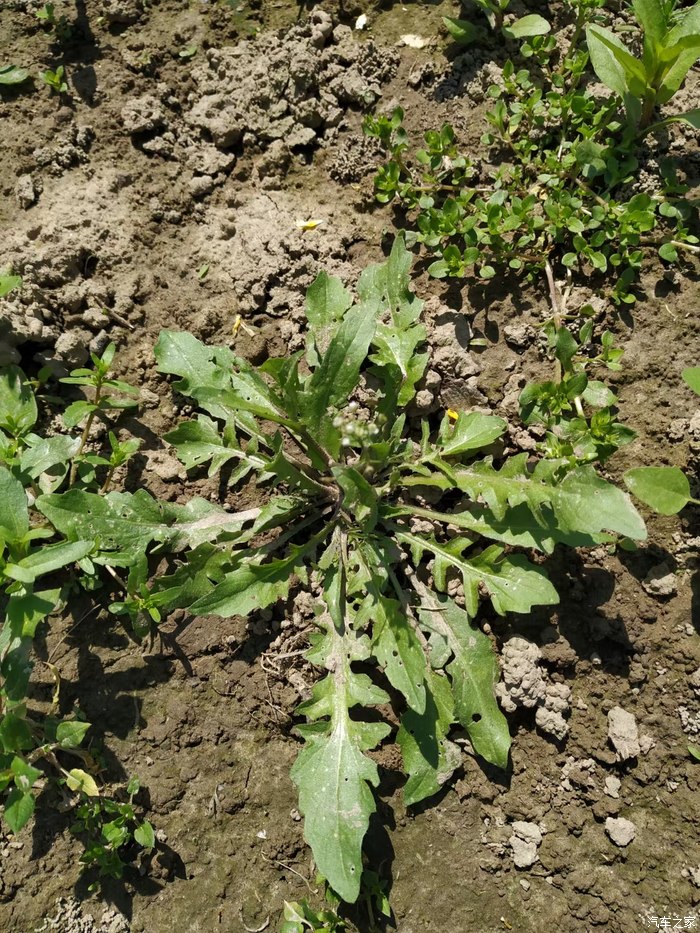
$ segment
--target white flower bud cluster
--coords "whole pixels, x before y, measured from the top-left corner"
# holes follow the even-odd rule
[[[350,401],[343,412],[339,413],[333,418],[332,425],[341,432],[341,447],[345,448],[356,447],[363,447],[372,442],[378,437],[381,428],[375,423],[371,423],[360,416],[360,405],[355,401]]]

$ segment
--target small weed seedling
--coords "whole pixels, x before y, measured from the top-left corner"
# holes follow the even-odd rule
[[[586,36],[592,65],[599,79],[623,101],[630,125],[646,132],[674,121],[683,121],[700,130],[700,108],[667,118],[651,127],[656,108],[669,102],[681,86],[688,73],[700,56],[700,0],[689,9],[679,14],[674,3],[663,0],[632,0],[632,7],[643,32],[643,48],[641,57],[635,57],[614,33],[599,25],[588,25]]]
[[[474,4],[483,12],[492,30],[501,34],[505,39],[524,39],[547,34],[550,30],[550,24],[541,16],[537,14],[526,15],[506,24],[504,18],[511,0],[473,0]],[[483,31],[478,25],[474,25],[471,20],[443,17],[443,21],[449,32],[458,43],[465,44],[472,44],[483,37]]]
[[[65,68],[61,64],[55,71],[49,70],[40,73],[41,80],[54,92],[58,94],[64,94],[68,92],[68,85],[64,79],[65,73]]]
[[[40,24],[52,33],[57,42],[67,42],[72,38],[73,32],[73,27],[65,15],[56,16],[54,3],[47,3],[36,12],[36,17]]]
[[[99,878],[89,886],[90,891],[99,888],[99,879],[106,877],[121,878],[127,865],[134,862],[139,850],[151,852],[156,844],[155,832],[151,824],[138,816],[137,808],[133,801],[140,788],[140,782],[134,777],[129,782],[126,788],[127,801],[99,796],[96,786],[93,794],[83,793],[82,800],[75,808],[75,821],[71,826],[71,832],[85,840],[85,851],[80,861],[87,868],[97,868]]]
[[[17,288],[21,287],[22,281],[21,276],[13,275],[10,270],[6,270],[0,273],[0,298],[4,297]]]

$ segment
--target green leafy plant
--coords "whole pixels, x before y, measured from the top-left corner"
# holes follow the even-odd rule
[[[29,78],[29,73],[26,69],[12,65],[0,66],[0,85],[4,85],[8,86],[21,84]]]
[[[73,26],[65,15],[56,16],[55,7],[54,3],[47,3],[42,7],[36,11],[35,16],[41,25],[51,31],[58,42],[65,42],[71,39],[73,32]]]
[[[140,788],[139,779],[132,777],[125,790],[126,800],[118,800],[118,793],[113,797],[105,797],[95,793],[86,793],[83,787],[70,787],[81,792],[81,800],[75,808],[75,820],[71,827],[71,832],[85,840],[85,851],[80,859],[86,870],[94,867],[98,872],[98,879],[89,886],[89,890],[96,890],[104,877],[122,878],[126,867],[135,861],[140,852],[150,853],[156,845],[155,832],[151,823],[140,817],[134,799]]]
[[[138,446],[136,441],[119,442],[110,431],[110,455],[106,457],[85,453],[86,431],[79,437],[61,434],[47,436],[35,432],[40,416],[33,386],[16,365],[0,369],[0,501],[4,504],[0,521],[0,609],[4,618],[0,632],[0,791],[8,791],[3,812],[8,826],[17,833],[34,812],[34,788],[45,785],[45,774],[34,765],[45,762],[69,783],[77,781],[86,793],[95,783],[84,770],[65,768],[65,755],[82,756],[79,746],[90,724],[41,716],[32,711],[28,702],[29,681],[33,667],[32,644],[38,626],[64,607],[70,584],[64,571],[77,564],[84,573],[96,573],[90,554],[97,548],[94,538],[80,534],[72,540],[64,539],[36,509],[36,499],[44,492],[52,492],[78,478],[83,485],[97,484],[95,466],[105,465],[107,473],[100,490],[106,491],[115,468],[125,462]],[[67,420],[72,428],[83,418],[116,407],[99,394],[106,388],[133,391],[129,386],[106,379],[115,351],[111,345],[101,357],[94,357],[96,371],[79,370],[68,380],[95,388],[96,401]],[[20,278],[4,275],[5,287],[16,287]],[[57,570],[65,574],[58,586],[54,580]]]
[[[632,0],[632,7],[643,32],[643,51],[641,57],[636,57],[612,31],[594,23],[587,28],[587,41],[593,67],[599,79],[623,101],[630,124],[644,132],[679,119],[700,130],[700,108],[667,118],[651,127],[655,110],[670,101],[679,89],[690,70],[700,56],[700,0],[689,9],[679,14],[675,4],[662,0]]]
[[[180,605],[199,615],[247,615],[288,597],[295,580],[321,594],[309,658],[325,674],[297,712],[308,721],[298,729],[305,742],[292,771],[305,817],[305,832],[320,871],[343,900],[354,902],[360,890],[362,841],[375,806],[371,789],[378,782],[377,766],[366,754],[392,731],[386,721],[358,719],[355,708],[385,707],[390,695],[355,667],[358,662],[374,662],[405,703],[398,735],[408,776],[405,799],[410,805],[435,794],[459,764],[460,754],[448,736],[454,721],[466,730],[475,753],[501,768],[507,765],[511,737],[492,692],[498,669],[491,643],[474,622],[486,592],[496,613],[523,612],[556,602],[558,595],[540,567],[512,549],[518,546],[550,553],[556,543],[600,542],[615,534],[644,538],[644,525],[627,496],[600,478],[591,464],[575,464],[570,460],[542,460],[532,469],[523,454],[497,467],[489,455],[507,426],[501,419],[477,413],[446,415],[434,430],[426,421],[415,438],[402,411],[411,401],[427,364],[420,302],[409,289],[410,255],[398,239],[387,262],[365,270],[359,281],[357,303],[338,281],[322,273],[309,290],[307,352],[266,362],[258,371],[225,348],[204,346],[189,334],[163,332],[155,348],[160,370],[178,377],[174,387],[204,411],[166,435],[189,470],[207,465],[210,476],[227,464],[230,484],[253,474],[274,490],[263,507],[233,514],[196,498],[183,507],[157,502],[145,492],[96,494],[77,489],[39,496],[36,507],[69,541],[85,534],[100,544],[90,560],[130,568],[130,592],[160,612]],[[155,551],[182,551],[171,573],[151,579],[146,594],[144,564]],[[443,512],[421,504],[421,489],[446,498]]]
[[[397,107],[390,116],[366,117],[364,132],[379,139],[389,157],[373,182],[378,202],[399,201],[415,228],[407,233],[408,241],[421,243],[438,257],[428,269],[436,277],[461,277],[472,272],[481,280],[493,278],[499,269],[508,269],[531,278],[558,264],[584,274],[612,272],[616,277],[611,297],[617,302],[632,303],[636,299],[631,289],[648,247],[656,247],[663,261],[676,262],[682,250],[698,252],[698,238],[690,231],[693,207],[680,196],[685,192],[670,180],[660,179],[658,193],[639,192],[631,197],[619,194],[632,180],[639,165],[613,99],[601,107],[581,85],[588,61],[587,53],[576,45],[576,35],[562,58],[552,37],[537,37],[522,47],[522,54],[533,60],[533,68],[518,68],[509,60],[502,69],[503,84],[489,89],[495,105],[485,116],[492,128],[482,139],[494,151],[487,169],[460,151],[450,125],[425,134],[425,147],[413,148],[402,125],[403,111]],[[579,19],[577,30],[581,36],[586,19]]]
[[[40,72],[40,76],[43,82],[54,92],[58,94],[64,94],[68,92],[68,85],[64,79],[65,75],[65,68],[62,64],[55,71],[48,69],[44,72]]]
[[[502,34],[505,38],[518,39],[543,35],[550,31],[550,25],[541,15],[531,13],[506,24],[504,17],[511,0],[473,0],[474,4],[484,13],[491,29]],[[463,44],[471,44],[476,41],[483,38],[483,30],[469,20],[443,17],[443,21],[448,31],[455,40]]]
[[[628,488],[637,498],[662,515],[675,515],[689,504],[700,505],[700,501],[691,495],[689,479],[678,467],[661,466],[659,467],[638,467],[627,471],[623,478]],[[700,367],[692,367],[682,371],[682,378],[696,394],[700,395]]]
[[[279,933],[304,933],[308,930],[317,931],[321,933],[341,933],[347,929],[346,923],[338,914],[340,899],[326,883],[322,876],[317,876],[316,883],[324,887],[324,895],[328,906],[319,910],[312,907],[305,898],[300,902],[284,902],[283,921],[279,929]]]
[[[69,376],[61,378],[62,383],[91,389],[92,398],[75,401],[68,406],[63,415],[65,427],[72,429],[84,422],[79,444],[73,458],[70,481],[74,482],[82,462],[93,466],[107,466],[108,468],[102,491],[107,491],[115,469],[125,463],[138,449],[139,443],[133,439],[121,444],[110,431],[109,439],[111,451],[109,458],[83,455],[95,418],[103,418],[107,413],[132,409],[138,406],[138,390],[124,381],[109,378],[116,351],[115,343],[109,343],[101,355],[91,354],[93,368],[80,368],[72,371]]]

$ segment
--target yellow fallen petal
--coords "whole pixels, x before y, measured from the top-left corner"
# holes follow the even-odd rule
[[[303,231],[312,230],[321,225],[326,221],[319,219],[309,219],[307,220],[297,220],[295,226]]]

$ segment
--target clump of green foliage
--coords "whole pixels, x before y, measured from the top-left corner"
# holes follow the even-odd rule
[[[73,25],[68,19],[65,14],[56,15],[55,4],[47,2],[44,6],[37,10],[35,14],[37,20],[47,31],[51,33],[57,42],[67,42],[73,37]]]
[[[79,826],[89,835],[99,824],[103,836],[93,835],[83,861],[86,866],[95,864],[102,874],[117,874],[127,844],[152,848],[152,829],[135,815],[131,799],[138,788],[132,781],[128,805],[103,796],[90,772],[92,757],[81,747],[91,726],[78,715],[63,719],[57,715],[60,679],[49,659],[47,666],[56,679],[55,697],[48,715],[31,706],[30,680],[34,664],[32,646],[38,627],[47,624],[52,614],[64,610],[76,574],[70,572],[77,567],[86,581],[95,580],[96,565],[91,556],[100,550],[96,538],[82,533],[70,541],[45,520],[37,504],[42,495],[68,487],[106,491],[117,463],[123,463],[139,446],[134,440],[120,444],[110,431],[111,458],[87,452],[87,435],[95,415],[102,417],[136,403],[131,399],[104,395],[104,391],[133,394],[132,387],[108,377],[116,347],[111,343],[100,357],[93,355],[94,370],[78,369],[63,381],[90,388],[92,398],[67,407],[63,421],[71,431],[85,421],[85,428],[78,437],[70,433],[47,436],[36,432],[40,414],[35,391],[42,379],[29,381],[16,365],[0,369],[0,532],[0,605],[3,621],[0,631],[0,791],[3,801],[3,820],[17,834],[34,813],[36,796],[54,776],[73,794]],[[0,293],[20,285],[19,276],[0,276]],[[97,476],[101,466],[105,469],[104,480]],[[76,758],[83,767],[73,767]]]
[[[698,252],[698,240],[689,227],[694,212],[672,174],[659,179],[659,192],[626,194],[639,167],[635,139],[620,111],[617,97],[597,102],[584,83],[590,55],[579,43],[596,5],[581,8],[569,49],[560,53],[553,36],[538,36],[522,45],[523,68],[508,59],[502,71],[502,83],[489,88],[494,104],[485,116],[492,129],[482,137],[491,151],[490,168],[460,152],[451,126],[425,133],[425,148],[414,148],[403,128],[403,111],[397,107],[391,116],[366,117],[364,131],[379,140],[389,157],[375,178],[375,194],[380,203],[399,201],[416,227],[408,233],[409,241],[421,243],[438,257],[429,270],[435,277],[462,277],[472,272],[485,281],[506,268],[533,279],[549,266],[560,266],[584,274],[612,272],[616,278],[611,295],[616,302],[634,303],[633,285],[648,247],[656,247],[663,261],[677,262],[680,250]]]
[[[42,81],[55,93],[60,95],[68,93],[68,85],[65,79],[65,69],[63,65],[59,65],[55,71],[48,69],[40,74]]]
[[[510,733],[493,691],[499,670],[491,641],[476,623],[487,602],[495,614],[526,613],[559,600],[536,553],[549,555],[557,545],[576,546],[645,538],[645,526],[627,494],[600,477],[595,466],[627,439],[613,415],[614,399],[587,372],[596,363],[617,367],[620,353],[609,338],[595,357],[584,328],[575,337],[565,327],[561,305],[548,333],[558,375],[522,399],[523,409],[547,427],[540,459],[503,455],[504,420],[478,412],[449,412],[415,426],[406,415],[428,363],[421,301],[410,291],[410,254],[399,237],[387,261],[364,270],[354,298],[339,281],[322,272],[308,291],[306,349],[255,368],[225,347],[208,347],[188,333],[162,332],[155,349],[160,371],[175,376],[174,388],[201,410],[166,436],[188,469],[221,473],[230,487],[253,478],[268,492],[266,505],[236,513],[198,497],[181,506],[156,499],[146,491],[109,491],[113,462],[89,452],[85,432],[46,438],[31,433],[38,417],[32,387],[16,368],[5,369],[0,386],[0,485],[6,509],[0,521],[0,583],[6,618],[0,646],[1,712],[0,762],[10,794],[5,817],[16,830],[30,817],[39,760],[55,765],[69,788],[87,795],[77,823],[94,833],[85,860],[111,873],[134,842],[150,849],[153,836],[126,803],[106,804],[88,772],[63,766],[61,755],[78,747],[88,725],[77,720],[49,727],[28,713],[27,695],[32,635],[64,598],[49,576],[57,569],[75,566],[91,581],[105,568],[124,592],[111,608],[128,616],[136,637],[145,637],[171,609],[184,608],[196,615],[249,616],[306,587],[319,598],[308,658],[322,675],[298,711],[303,744],[292,772],[305,822],[305,833],[320,871],[341,900],[355,903],[370,872],[363,867],[362,848],[380,774],[369,752],[394,731],[383,713],[394,703],[405,773],[404,801],[413,805],[436,794],[462,762],[462,751],[450,736],[455,725],[467,733],[473,754],[503,769],[509,764]],[[112,349],[68,379],[91,393],[85,405],[68,407],[64,421],[73,430],[93,417],[107,417],[129,387],[109,377]],[[331,922],[301,905],[287,922],[305,925]],[[377,878],[369,893],[380,909],[387,905]],[[378,671],[373,680],[357,666],[370,664]]]
[[[134,799],[140,788],[139,779],[132,777],[125,788],[126,800],[118,800],[117,796],[105,797],[97,794],[85,795],[75,809],[75,821],[71,826],[72,833],[85,839],[85,850],[80,862],[88,869],[93,868],[98,870],[98,879],[90,885],[90,891],[99,888],[99,879],[106,877],[122,878],[126,867],[133,862],[140,852],[150,853],[156,845],[155,831],[150,823],[140,817]]]
[[[592,24],[587,27],[587,42],[592,65],[599,79],[623,101],[629,123],[641,130],[649,130],[656,108],[669,102],[679,89],[691,68],[700,57],[700,0],[687,10],[682,10],[674,0],[632,0],[632,7],[643,34],[643,51],[641,57],[636,57],[614,33],[600,25]],[[675,121],[687,122],[696,129],[700,129],[700,108],[672,116],[658,123],[656,127]]]
[[[343,901],[356,901],[363,872],[361,848],[374,803],[371,788],[379,783],[376,764],[365,754],[390,734],[391,726],[381,718],[365,721],[356,712],[387,706],[390,694],[355,668],[359,662],[374,663],[403,700],[398,735],[408,779],[404,792],[408,805],[435,794],[460,763],[461,753],[448,736],[455,721],[467,731],[475,753],[500,768],[508,764],[510,735],[493,691],[498,669],[492,645],[474,622],[486,593],[495,611],[529,613],[534,606],[556,603],[558,596],[542,568],[517,550],[551,552],[557,543],[576,544],[614,540],[614,534],[643,539],[645,526],[626,495],[599,477],[591,463],[569,458],[543,459],[533,467],[522,454],[497,465],[492,456],[507,425],[499,418],[476,413],[448,415],[414,435],[404,412],[427,365],[421,303],[409,288],[410,255],[398,239],[387,261],[362,273],[356,302],[338,281],[322,273],[307,294],[307,350],[254,368],[223,347],[206,347],[189,334],[163,332],[155,348],[160,370],[178,377],[174,387],[204,410],[166,436],[189,469],[207,464],[211,476],[227,464],[232,485],[252,475],[271,490],[268,504],[236,514],[195,498],[184,507],[156,501],[145,491],[101,494],[76,489],[39,496],[36,507],[70,542],[84,536],[97,543],[90,560],[128,569],[127,588],[135,615],[141,598],[145,625],[154,624],[153,607],[162,613],[180,605],[199,615],[244,616],[287,598],[293,586],[306,586],[319,595],[319,611],[308,657],[324,675],[297,713],[308,721],[298,729],[305,742],[292,772],[305,818],[305,832],[320,870]],[[149,553],[182,551],[170,573],[148,580]],[[443,497],[443,509],[426,507],[420,494],[429,489]]]

